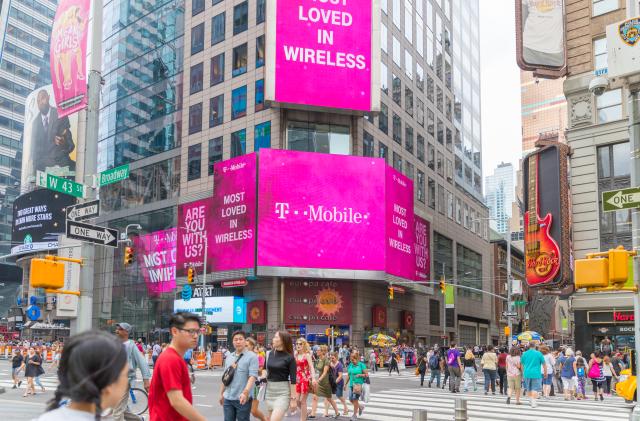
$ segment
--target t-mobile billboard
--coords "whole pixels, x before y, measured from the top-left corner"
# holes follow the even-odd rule
[[[338,0],[275,0],[267,3],[266,62],[266,99],[285,104],[294,104],[317,107],[369,111],[379,103],[379,90],[371,87],[378,86],[379,36],[372,36],[379,25],[379,7],[374,7],[374,1]]]
[[[386,167],[386,179],[385,183],[386,197],[385,203],[386,219],[386,272],[392,275],[410,279],[415,278],[415,259],[413,251],[415,230],[414,225],[413,198],[413,182],[408,178],[393,168]]]
[[[183,204],[178,207],[178,224],[177,241],[177,276],[186,276],[188,266],[193,267],[198,273],[202,273],[205,243],[203,236],[209,240],[209,221],[213,212],[213,197]],[[210,258],[207,263],[210,264]]]
[[[171,228],[166,230],[158,231],[148,234],[138,236],[134,238],[134,246],[136,251],[138,263],[141,269],[146,286],[150,295],[156,295],[174,290],[176,286],[176,228]]]
[[[421,281],[425,281],[430,279],[430,222],[414,214],[414,224],[415,230],[414,241],[415,271],[415,279]]]

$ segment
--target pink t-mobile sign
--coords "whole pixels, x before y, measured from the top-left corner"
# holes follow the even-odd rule
[[[176,286],[175,282],[176,276],[176,228],[171,228],[166,230],[158,231],[148,234],[138,236],[134,238],[134,246],[136,251],[138,263],[142,273],[149,295],[158,295],[162,293],[173,291]]]
[[[193,267],[199,274],[203,272],[205,238],[210,242],[209,233],[209,229],[210,219],[213,212],[213,197],[204,199],[180,205],[178,209],[177,255],[177,272],[178,276],[186,276],[188,267]],[[208,270],[211,270],[211,259],[209,258],[208,263],[209,267]],[[209,249],[209,255],[211,255],[211,249]]]
[[[267,52],[273,55],[267,57],[267,99],[283,103],[365,111],[371,110],[372,59],[372,2],[359,0],[275,0],[275,10],[269,9],[270,16],[276,19],[268,19]],[[276,74],[273,80],[272,71]]]
[[[415,279],[415,257],[413,251],[415,235],[413,204],[413,181],[391,167],[386,167],[386,198],[385,202],[386,212],[386,272],[393,275],[409,279]]]

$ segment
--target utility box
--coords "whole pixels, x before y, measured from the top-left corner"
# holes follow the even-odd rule
[[[591,258],[589,259],[579,259],[575,260],[574,277],[575,289],[587,288],[605,288],[609,286],[609,261],[605,258]]]
[[[33,288],[60,289],[64,287],[64,263],[48,259],[43,259],[33,258],[30,263],[30,286]]]

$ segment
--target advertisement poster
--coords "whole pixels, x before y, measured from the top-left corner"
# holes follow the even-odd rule
[[[386,181],[385,185],[386,193],[385,203],[386,213],[386,273],[409,279],[415,279],[415,257],[413,251],[415,240],[414,214],[413,207],[413,181],[391,167],[386,167]]]
[[[373,10],[371,1],[344,0],[328,2],[317,2],[310,0],[274,0],[274,5],[268,8],[267,25],[267,67],[266,98],[275,102],[352,110],[370,111],[372,102],[372,58]]]
[[[288,324],[323,325],[348,325],[352,323],[352,283],[344,281],[320,281],[298,280],[286,280],[283,285],[285,292],[284,315],[284,322]]]
[[[76,198],[47,189],[39,189],[20,196],[13,201],[13,219],[11,240],[12,244],[11,253],[16,254],[26,253],[41,250],[58,248],[58,236],[65,233],[66,227],[66,215],[65,208],[76,203]]]
[[[184,204],[178,206],[178,223],[177,238],[177,276],[186,276],[187,268],[192,265],[198,274],[203,273],[203,264],[205,241],[199,233],[209,240],[208,236],[209,220],[212,214],[213,204],[213,197],[208,198]],[[211,270],[211,258],[208,261],[208,270]]]
[[[214,190],[212,211],[209,223],[210,231],[209,249],[212,256],[212,271],[225,271],[254,268],[255,264],[255,234],[256,218],[255,214],[256,198],[256,155],[253,153],[214,164]]]
[[[258,266],[306,268],[322,268],[383,271],[385,258],[384,239],[385,209],[380,205],[385,199],[385,164],[383,159],[277,150],[264,149],[260,150],[258,227]],[[413,262],[410,266],[413,278]]]
[[[415,229],[414,233],[414,246],[413,248],[415,260],[415,275],[414,279],[417,281],[426,281],[430,279],[430,223],[426,220],[414,214],[414,225]]]
[[[246,323],[246,305],[243,297],[205,297],[205,307],[206,321],[209,323]],[[191,298],[187,300],[183,299],[178,299],[174,301],[174,312],[190,312],[200,316],[202,315],[202,303],[201,298]]]
[[[87,103],[87,83],[86,62],[88,27],[90,4],[90,0],[61,0],[58,4],[52,30],[50,46],[50,67],[54,94],[57,105],[57,117],[61,118],[72,114],[85,107]]]
[[[138,263],[150,296],[173,291],[176,286],[176,260],[177,252],[176,245],[177,237],[175,228],[173,228],[134,237],[133,241]]]

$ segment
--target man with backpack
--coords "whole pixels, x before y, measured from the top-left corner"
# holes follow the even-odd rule
[[[436,387],[440,388],[440,384],[441,370],[440,371],[441,360],[440,356],[438,352],[433,352],[428,359],[428,364],[430,372],[430,378],[428,383],[428,387],[430,388],[434,379],[436,379]]]

